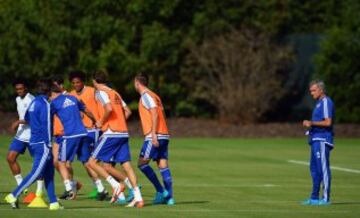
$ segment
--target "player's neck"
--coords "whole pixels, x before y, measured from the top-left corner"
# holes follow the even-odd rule
[[[320,100],[321,100],[326,97],[326,94],[324,94],[320,95],[321,96],[317,99]]]
[[[25,95],[19,96],[22,100],[23,99],[27,96],[28,92],[24,94]]]
[[[61,95],[61,93],[56,93],[52,92],[50,98],[53,99],[54,99]]]
[[[139,89],[140,94],[142,94],[147,91],[151,91],[150,90],[149,88],[145,86],[141,86]]]
[[[111,88],[104,84],[98,84],[98,89],[101,90],[110,90]]]
[[[84,86],[78,91],[75,92],[79,95],[82,94],[85,88],[85,86]]]

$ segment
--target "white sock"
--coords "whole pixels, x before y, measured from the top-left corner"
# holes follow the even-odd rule
[[[128,177],[126,177],[126,179],[124,181],[125,185],[130,189],[132,189],[133,188]]]
[[[71,191],[72,189],[72,181],[71,181],[67,179],[68,180],[64,180],[65,190],[67,191]]]
[[[119,187],[120,185],[121,184],[117,182],[113,177],[109,175],[106,179],[106,181],[113,187],[111,188],[115,188],[114,189]]]
[[[43,190],[44,184],[44,180],[37,180],[37,186],[36,193],[37,195],[41,195]]]
[[[101,180],[100,179],[96,179],[94,183],[96,187],[98,192],[103,192],[105,189],[103,185]]]
[[[14,176],[15,179],[17,183],[17,185],[21,185],[19,184],[21,183],[23,179],[21,175],[22,174],[18,174]]]
[[[139,187],[135,186],[133,190],[134,190],[134,197],[135,201],[142,201],[143,200],[141,194]]]

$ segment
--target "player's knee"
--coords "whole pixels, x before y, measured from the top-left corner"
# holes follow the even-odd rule
[[[72,167],[71,162],[67,161],[66,163],[66,167],[69,169],[73,168]]]
[[[167,168],[168,166],[167,160],[161,159],[158,161],[157,162],[158,168],[163,169],[163,168]]]
[[[90,158],[87,163],[88,166],[93,169],[94,168],[96,164],[96,160],[92,158]]]
[[[88,162],[84,162],[83,164],[87,170],[91,169],[91,166],[90,161],[86,161]]]
[[[107,163],[103,165],[103,168],[108,172],[111,170],[112,166],[113,165]]]
[[[143,166],[148,164],[150,162],[146,160],[145,160],[142,158],[141,157],[138,161],[138,168],[144,167]]]

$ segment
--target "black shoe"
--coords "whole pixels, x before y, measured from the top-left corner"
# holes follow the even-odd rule
[[[73,191],[72,190],[70,191],[64,191],[64,192],[59,198],[63,200],[70,200],[74,199],[75,195]]]
[[[102,192],[98,192],[96,198],[97,201],[102,201],[106,200],[108,196],[108,192],[105,190]]]

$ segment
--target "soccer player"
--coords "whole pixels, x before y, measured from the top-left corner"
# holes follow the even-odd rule
[[[169,134],[165,118],[163,106],[160,97],[153,92],[148,87],[148,77],[144,74],[138,74],[135,78],[134,83],[136,91],[141,95],[138,106],[143,132],[145,136],[145,140],[139,156],[138,167],[151,182],[154,186],[157,192],[153,201],[154,204],[165,203],[169,205],[174,205],[175,203],[173,196],[172,181],[171,173],[168,164],[168,154]],[[149,164],[151,159],[156,162],[163,179],[164,187],[160,183],[154,171]]]
[[[86,109],[84,105],[73,96],[67,95],[62,94],[62,90],[57,83],[54,83],[52,91],[51,100],[52,98],[51,106],[52,110],[58,117],[64,127],[64,134],[62,137],[62,141],[59,148],[59,170],[62,177],[64,181],[65,189],[65,199],[75,199],[76,195],[76,191],[74,188],[74,181],[72,181],[72,174],[66,164],[69,162],[71,163],[74,159],[75,155],[77,155],[79,160],[83,163],[86,168],[89,168],[88,163],[87,163],[90,156],[90,150],[88,146],[83,146],[83,142],[87,136],[87,132],[85,127],[82,122],[80,111],[82,111],[95,122],[95,119],[91,113]]]
[[[57,210],[62,208],[58,202],[55,194],[54,181],[54,169],[51,150],[51,146],[52,128],[51,130],[52,119],[50,105],[48,101],[50,93],[51,82],[48,80],[42,79],[37,82],[37,87],[39,95],[31,102],[25,115],[25,120],[20,122],[22,124],[29,123],[31,135],[29,143],[33,154],[33,164],[31,172],[26,176],[16,189],[5,197],[5,201],[11,204],[13,208],[18,208],[18,198],[21,192],[32,184],[36,180],[41,177],[44,177],[45,185],[47,191],[50,203],[49,210]]]
[[[81,71],[72,71],[69,75],[69,81],[71,82],[73,89],[69,94],[75,97],[84,104],[87,109],[93,114],[96,120],[100,119],[99,118],[98,107],[97,102],[95,98],[95,89],[89,86],[85,86],[84,82],[85,80],[85,73]],[[91,152],[94,150],[94,147],[98,140],[100,132],[95,126],[95,124],[89,117],[82,115],[82,119],[83,123],[87,130],[87,136],[82,142],[84,146],[89,148]],[[86,168],[89,175],[93,180],[94,186],[95,184],[95,189],[90,195],[91,198],[95,198],[98,200],[104,200],[107,196],[107,192],[104,187],[101,181],[95,171],[90,168]]]
[[[113,203],[115,202],[123,190],[123,186],[110,175],[108,171],[119,180],[123,179],[117,170],[110,164],[113,162],[121,164],[129,179],[134,191],[134,200],[128,204],[127,207],[136,207],[141,208],[144,204],[140,190],[137,184],[137,179],[133,169],[130,163],[131,158],[129,149],[128,138],[129,136],[126,121],[126,116],[130,116],[125,114],[123,101],[119,93],[105,85],[107,82],[107,73],[104,71],[97,71],[94,76],[93,83],[97,91],[96,96],[99,102],[99,110],[101,117],[96,124],[97,127],[102,129],[103,133],[90,159],[90,162],[93,169],[107,180],[113,188],[114,192],[111,201]],[[105,163],[107,170],[106,170],[98,164],[99,160]]]
[[[19,79],[13,83],[16,92],[18,96],[16,98],[17,110],[19,119],[12,123],[11,128],[14,132],[17,128],[16,134],[11,144],[10,143],[9,151],[7,155],[7,160],[11,171],[18,185],[22,182],[23,179],[21,173],[21,169],[17,161],[19,154],[24,154],[27,147],[30,151],[29,143],[30,137],[30,127],[26,124],[21,123],[24,119],[25,114],[29,106],[34,98],[34,96],[29,93],[26,86],[26,82]],[[37,189],[36,194],[41,197],[42,194],[43,184],[43,180],[37,180]],[[23,193],[27,193],[27,189],[25,189]]]
[[[333,101],[325,94],[325,85],[323,81],[315,80],[310,83],[309,89],[312,96],[317,102],[312,114],[312,120],[303,120],[303,126],[310,129],[308,133],[309,135],[309,143],[311,147],[310,166],[310,170],[312,178],[313,187],[310,199],[304,201],[303,205],[326,205],[330,204],[331,173],[329,160],[330,156],[330,152],[333,148],[333,126],[335,111]],[[323,184],[323,195],[322,199],[319,199],[319,194],[321,183]]]
[[[54,138],[52,150],[55,168],[61,176],[61,173],[59,167],[59,159],[58,161],[59,153],[59,145],[63,143],[64,128],[60,120],[57,115],[54,115],[53,122],[53,132]],[[61,93],[64,95],[68,94],[64,86],[64,81],[63,77],[59,75],[56,75],[52,77],[52,81],[55,86],[59,89],[60,89]],[[66,164],[70,177],[70,181],[73,181],[73,191],[75,192],[79,191],[82,187],[82,185],[79,181],[75,181],[73,178],[73,169],[70,161],[67,161]],[[60,199],[65,199],[65,200],[69,198],[68,194],[69,193],[65,190],[63,194],[60,197]]]

